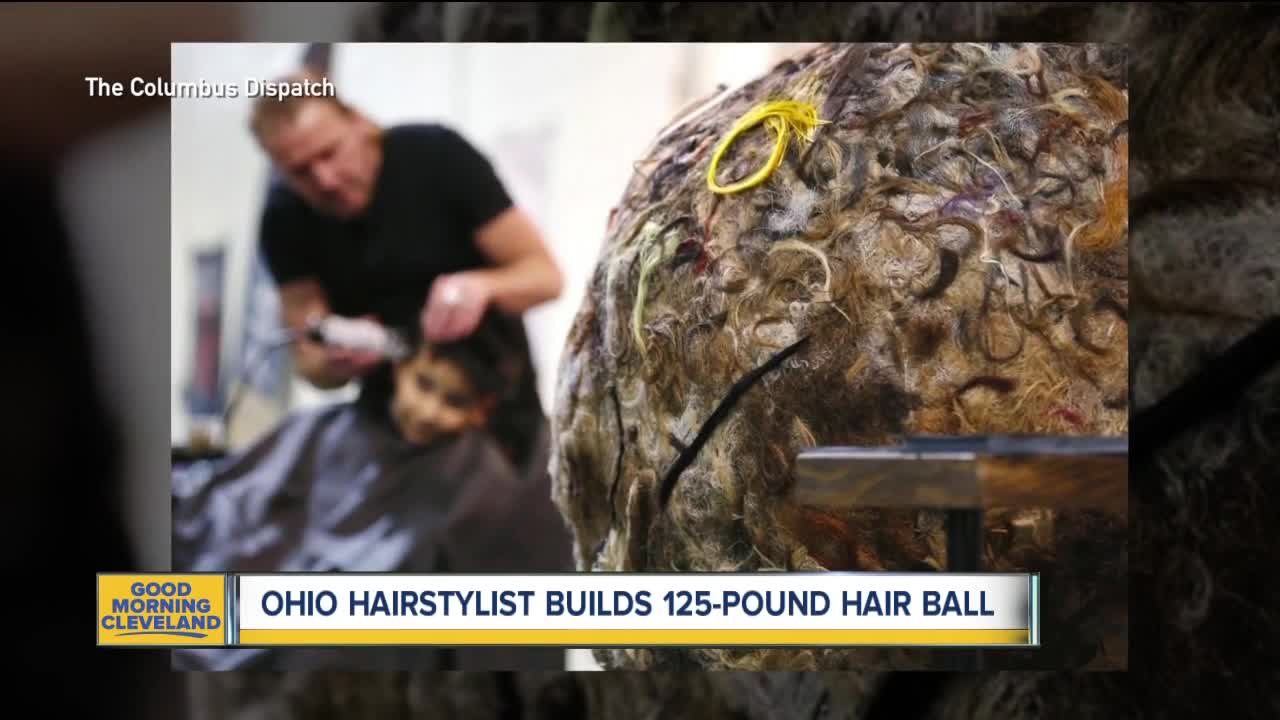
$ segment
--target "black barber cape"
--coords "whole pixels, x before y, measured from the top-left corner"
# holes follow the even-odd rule
[[[173,565],[176,572],[310,572],[498,573],[572,571],[570,537],[551,499],[547,468],[548,428],[544,422],[539,454],[518,473],[486,432],[466,434],[427,449],[406,444],[392,425],[350,403],[295,414],[243,453],[217,462],[199,462],[174,472]],[[261,669],[284,670],[325,669],[364,670],[420,669],[503,670],[563,668],[563,650],[531,648],[325,648],[175,650],[174,668],[197,670]]]

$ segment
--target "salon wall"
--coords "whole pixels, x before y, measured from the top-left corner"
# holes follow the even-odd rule
[[[552,45],[535,47],[505,46],[469,46],[464,50],[467,91],[462,97],[463,129],[495,163],[500,174],[511,182],[517,201],[526,204],[539,221],[567,279],[563,298],[529,313],[527,317],[545,407],[550,410],[559,351],[589,279],[611,207],[617,202],[639,156],[680,101],[673,89],[684,57],[679,46]]]

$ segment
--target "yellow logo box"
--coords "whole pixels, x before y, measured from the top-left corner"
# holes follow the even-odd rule
[[[98,644],[114,646],[220,646],[228,643],[227,576],[206,574],[99,574],[97,578],[98,610]]]

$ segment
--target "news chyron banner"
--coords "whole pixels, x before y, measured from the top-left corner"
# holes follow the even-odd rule
[[[675,646],[726,647],[914,646],[1033,647],[1040,646],[1038,574],[865,573],[767,573],[453,575],[345,574],[99,575],[99,645],[200,646],[267,646],[472,645],[592,647]]]

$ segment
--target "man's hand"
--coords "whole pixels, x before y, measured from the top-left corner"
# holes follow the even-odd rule
[[[424,336],[429,342],[450,342],[470,335],[478,326],[492,299],[492,291],[487,277],[481,270],[441,276],[433,283],[427,303],[421,315],[421,320]]]
[[[353,380],[366,375],[383,362],[383,358],[377,354],[330,347],[304,338],[295,345],[295,355],[299,373],[313,385],[320,389],[329,390],[340,388]]]
[[[383,356],[375,352],[349,349],[338,346],[319,344],[308,339],[303,341],[313,346],[314,362],[319,365],[319,375],[326,379],[328,386],[340,386],[367,374],[379,366],[384,360]],[[358,318],[376,323],[378,319],[371,314]],[[319,317],[312,317],[311,322],[317,321]]]
[[[294,345],[294,356],[297,372],[316,388],[327,390],[339,388],[373,370],[384,360],[376,354],[326,346],[309,339],[304,334]],[[280,289],[284,324],[293,330],[303,334],[314,318],[327,316],[330,312],[326,296],[318,283],[313,280],[300,280],[282,285]],[[376,322],[376,317],[366,317]]]
[[[449,342],[471,335],[491,305],[509,314],[520,314],[537,305],[559,296],[563,286],[561,274],[532,221],[522,210],[512,207],[478,230],[476,244],[494,266],[439,277],[433,285],[421,316],[424,337],[430,342]]]
[[[364,351],[345,350],[338,348],[326,348],[326,363],[330,373],[338,377],[344,377],[349,380],[366,375],[385,360],[380,354]]]
[[[330,390],[340,388],[375,367],[380,359],[367,353],[361,353],[329,347],[306,338],[299,340],[294,346],[294,354],[297,371],[312,385],[323,390]]]

